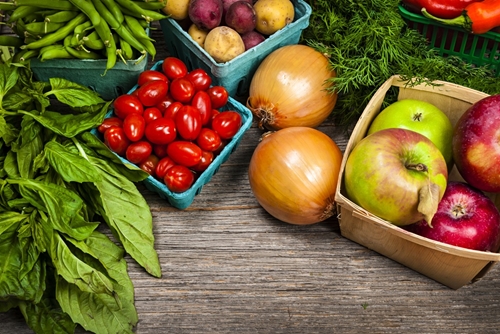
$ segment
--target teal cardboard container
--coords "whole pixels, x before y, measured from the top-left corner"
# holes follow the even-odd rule
[[[202,48],[192,39],[186,31],[182,29],[178,22],[173,19],[167,19],[159,20],[169,54],[182,60],[187,64],[189,68],[201,68],[211,75],[213,85],[220,85],[225,87],[231,96],[247,96],[251,80],[258,66],[265,57],[275,50],[285,45],[298,44],[303,30],[308,27],[312,9],[304,0],[292,0],[295,10],[294,21],[282,29],[271,35],[263,42],[231,60],[225,63],[218,63]]]
[[[148,55],[137,64],[137,60],[128,60],[126,64],[118,60],[114,67],[105,73],[107,59],[101,59],[94,60],[90,59],[57,59],[47,60],[43,62],[36,58],[30,60],[30,65],[34,75],[38,81],[47,81],[51,78],[56,77],[72,81],[88,87],[99,94],[105,100],[111,100],[122,94],[124,94],[136,85],[139,74],[146,69],[148,62]]]
[[[180,209],[185,209],[191,205],[194,199],[202,190],[203,186],[209,182],[213,176],[218,170],[221,165],[228,160],[231,154],[235,151],[241,140],[244,134],[252,126],[253,116],[250,110],[233,98],[229,97],[228,102],[221,110],[233,110],[239,113],[242,117],[242,126],[236,134],[217,156],[205,171],[201,173],[194,183],[191,188],[186,191],[181,193],[171,192],[163,182],[151,176],[142,181],[147,189],[157,193],[160,197],[166,200],[174,207]],[[151,69],[161,71],[161,66],[164,61],[158,61]],[[101,134],[94,128],[91,132],[101,140],[103,139]],[[119,156],[122,161],[127,164],[138,166]],[[106,118],[110,117],[114,114],[112,109],[107,113]],[[132,93],[138,86],[136,85],[127,93]]]

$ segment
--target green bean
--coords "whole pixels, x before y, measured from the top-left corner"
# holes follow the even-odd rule
[[[25,27],[28,32],[34,35],[42,35],[56,31],[65,25],[65,23],[40,22],[32,22],[26,24]]]
[[[164,1],[135,1],[133,2],[143,9],[152,10],[159,10],[163,9],[166,5],[166,2]]]
[[[102,59],[101,55],[95,52],[90,51],[80,50],[70,47],[65,47],[66,51],[70,54],[75,58],[80,59]]]
[[[125,15],[124,18],[125,18],[125,22],[131,32],[138,40],[145,39],[152,41],[154,41],[146,32],[139,22],[139,20],[133,16]]]
[[[148,10],[144,9],[139,6],[134,2],[130,0],[116,0],[116,1],[120,6],[122,8],[122,12],[125,14],[130,13],[134,13],[134,15],[133,16],[145,18],[144,19],[149,22],[154,21],[154,20],[155,19],[148,15]]]
[[[13,11],[18,7],[15,3],[11,2],[0,2],[0,10],[3,11],[9,11],[7,12]]]
[[[101,20],[100,24],[94,27],[100,38],[104,42],[105,48],[106,57],[107,57],[106,69],[103,75],[105,75],[109,69],[113,68],[116,63],[117,58],[116,49],[116,44],[109,26],[105,20]]]
[[[39,7],[31,6],[18,6],[10,15],[7,21],[8,23],[12,23],[15,22],[20,19],[23,19],[30,14],[34,13],[40,9]]]
[[[92,0],[99,13],[102,17],[109,25],[110,27],[114,29],[117,34],[134,48],[142,53],[146,52],[145,48],[133,35],[124,25],[119,24],[112,14],[104,5],[101,0]]]
[[[133,59],[134,55],[134,53],[133,48],[130,46],[131,45],[122,39],[120,39],[120,47],[122,51],[123,57],[127,60]]]
[[[44,21],[47,22],[60,23],[64,23],[69,21],[78,15],[78,11],[59,11],[55,13],[54,14],[45,16]]]
[[[84,32],[92,27],[92,24],[89,19],[83,23],[79,25],[74,29],[73,33],[79,41],[80,38],[81,40],[80,36],[83,35]]]
[[[14,25],[11,27],[14,32],[19,36],[26,36],[26,32],[24,20],[20,19],[16,21]]]
[[[100,38],[96,31],[93,31],[93,32],[83,38],[84,45],[88,48],[95,50],[103,50],[105,47],[104,43]]]
[[[116,20],[117,21],[121,24],[124,20],[124,17],[120,7],[118,6],[114,0],[102,0],[102,2],[106,7],[112,14]]]
[[[75,27],[82,23],[87,19],[85,13],[79,13],[77,16],[57,31],[46,35],[37,41],[22,46],[21,48],[34,49],[53,44],[64,39],[66,36],[74,31]]]
[[[24,43],[23,39],[19,38],[18,36],[4,35],[0,35],[0,46],[17,47],[19,47],[23,45]]]
[[[64,46],[60,45],[52,45],[48,47],[48,48],[40,50],[39,59],[43,62],[50,59],[70,59],[74,58],[66,49]]]
[[[101,17],[97,11],[92,1],[86,0],[69,0],[70,2],[84,13],[85,13],[90,20],[92,22],[93,26],[97,26],[100,23]]]
[[[39,51],[38,49],[34,50],[29,50],[25,49],[27,50],[21,50],[15,53],[13,58],[13,62],[18,63],[23,63],[26,61],[39,55]]]
[[[72,3],[67,0],[52,0],[48,1],[34,0],[15,0],[16,5],[19,6],[24,6],[22,5],[30,6],[34,6],[48,9],[63,10],[72,10],[74,11],[79,10]]]

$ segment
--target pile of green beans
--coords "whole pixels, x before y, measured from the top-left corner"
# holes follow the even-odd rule
[[[23,63],[37,56],[42,61],[50,59],[106,59],[106,71],[114,67],[116,63],[120,60],[127,64],[127,60],[136,60],[136,64],[145,59],[147,54],[151,55],[154,59],[156,52],[154,42],[147,33],[151,23],[169,17],[162,12],[167,0],[12,0],[12,2],[0,2],[0,14],[6,15],[7,19],[6,23],[17,36],[0,36],[0,46],[14,47],[18,50],[14,55],[13,61]]]

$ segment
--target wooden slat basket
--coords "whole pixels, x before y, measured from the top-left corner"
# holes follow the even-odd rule
[[[423,84],[411,87],[397,75],[389,78],[379,89],[367,105],[359,119],[347,144],[341,166],[339,180],[335,196],[338,210],[341,235],[398,262],[451,288],[456,289],[480,279],[496,262],[500,261],[500,254],[488,252],[476,251],[450,245],[428,239],[409,232],[368,212],[348,199],[346,195],[343,176],[347,159],[352,150],[359,141],[364,138],[372,121],[381,110],[383,101],[388,91],[393,87],[399,87],[398,100],[405,99],[416,99],[426,101],[435,105],[448,115],[454,126],[461,115],[474,103],[487,96],[487,94],[448,82],[436,81],[434,86]],[[450,180],[464,181],[454,166],[449,176]],[[495,194],[487,194],[499,208],[500,198],[496,198]]]

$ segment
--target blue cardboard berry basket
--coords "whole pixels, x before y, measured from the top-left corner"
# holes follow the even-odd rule
[[[181,59],[191,68],[201,68],[211,75],[213,85],[220,85],[225,87],[231,96],[245,96],[248,92],[251,80],[258,66],[265,57],[275,50],[286,45],[297,44],[300,39],[302,31],[309,26],[309,21],[312,10],[309,4],[302,0],[291,0],[294,5],[295,12],[294,21],[275,33],[271,35],[263,42],[231,60],[225,63],[217,63],[203,48],[199,46],[181,26],[177,21],[171,18],[160,20],[160,23],[169,54]]]
[[[227,103],[221,110],[232,110],[238,112],[242,117],[242,126],[236,134],[217,156],[205,171],[201,173],[194,183],[191,188],[186,191],[181,193],[171,192],[163,182],[151,176],[142,181],[147,189],[157,193],[161,198],[165,199],[174,207],[180,209],[185,209],[191,205],[196,195],[200,193],[204,185],[208,183],[223,163],[227,161],[232,153],[236,150],[244,134],[252,126],[253,116],[250,110],[245,106],[230,96]],[[150,69],[161,71],[161,66],[164,61],[159,61]],[[139,167],[123,157],[119,156],[123,163]],[[95,128],[91,132],[102,141],[102,136]],[[106,115],[107,119],[113,115],[113,108]],[[136,85],[127,92],[131,93],[139,87]]]

